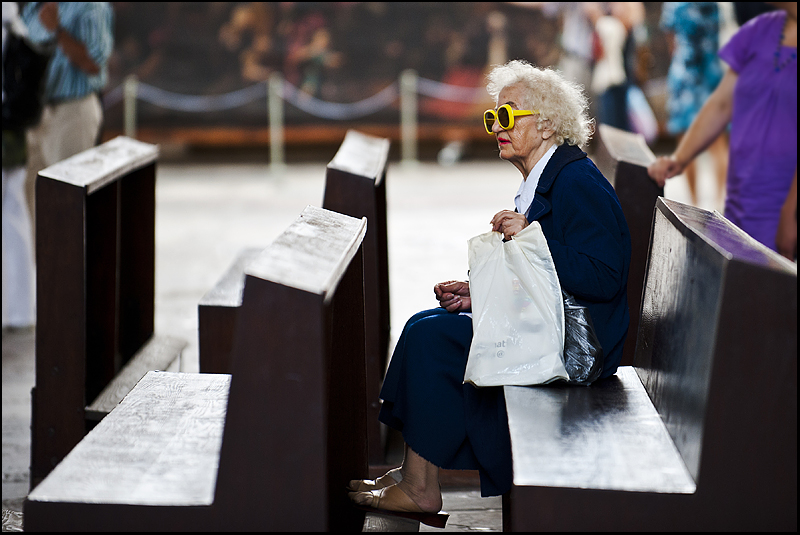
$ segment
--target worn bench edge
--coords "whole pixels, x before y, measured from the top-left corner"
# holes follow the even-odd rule
[[[358,176],[366,177],[373,180],[376,187],[380,185],[385,173],[387,165],[390,145],[390,139],[368,135],[350,128],[346,133],[343,141],[333,158],[327,165],[325,169],[337,169]],[[368,145],[369,155],[359,151],[352,158],[348,157],[355,149]]]
[[[123,399],[120,404],[121,411],[115,411],[102,421],[84,437],[81,441],[27,497],[26,502],[46,504],[115,505],[157,507],[205,507],[213,505],[217,465],[212,466],[214,477],[208,480],[207,488],[192,490],[193,496],[177,500],[173,496],[165,499],[150,495],[133,500],[128,496],[115,497],[106,495],[90,499],[76,495],[75,488],[69,474],[75,474],[75,464],[79,467],[88,464],[85,450],[94,446],[93,441],[104,434],[109,426],[113,426],[116,420],[127,421],[132,415],[131,401],[146,384],[164,383],[171,386],[180,381],[205,385],[217,384],[223,386],[225,391],[220,396],[227,402],[229,393],[231,374],[218,374],[174,372],[151,370],[142,376],[131,391]],[[182,405],[166,403],[160,397],[144,396],[149,403],[169,408],[191,418],[197,417]],[[182,426],[184,430],[200,429],[200,427]],[[99,476],[104,485],[109,484],[110,480]],[[218,459],[221,440],[214,453]],[[224,421],[224,417],[219,430],[221,436]],[[86,473],[90,477],[99,477],[92,473]]]
[[[160,147],[123,136],[119,136],[103,144],[92,148],[61,161],[40,171],[39,176],[55,180],[87,189],[87,194],[90,194],[122,176],[153,163],[158,159]],[[73,172],[77,168],[81,169],[80,173]]]
[[[685,233],[690,233],[696,236],[728,261],[737,261],[759,266],[766,269],[786,272],[797,276],[797,264],[789,260],[761,243],[741,229],[717,211],[709,211],[662,197],[658,197],[655,208]],[[733,233],[754,253],[760,257],[757,259],[740,255],[721,244],[695,225],[686,214],[691,212],[712,216],[725,226],[725,229]]]
[[[326,209],[308,205],[296,220],[269,246],[245,268],[245,275],[272,282],[322,296],[324,303],[329,303],[337,286],[358,250],[367,231],[367,217],[355,218]],[[309,280],[294,273],[289,276],[274,261],[273,254],[275,250],[287,246],[286,241],[293,237],[293,232],[308,224],[315,224],[324,218],[335,219],[353,225],[354,232],[346,244],[341,248],[341,252],[331,269],[322,280]]]
[[[153,335],[116,375],[106,386],[93,402],[85,408],[87,420],[100,420],[112,411],[149,371],[166,371],[174,361],[179,358],[189,343],[184,340],[176,337],[164,335]]]
[[[209,289],[199,302],[197,306],[204,307],[236,307],[241,306],[245,275],[244,274],[248,264],[256,258],[263,250],[263,248],[245,248],[238,253],[234,261],[211,289]]]

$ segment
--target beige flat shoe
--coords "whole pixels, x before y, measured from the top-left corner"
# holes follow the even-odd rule
[[[389,471],[381,477],[374,480],[351,480],[347,487],[349,491],[362,492],[380,489],[394,485],[402,480],[402,474],[399,468],[396,468]]]
[[[442,511],[435,513],[423,511],[399,486],[393,485],[381,489],[359,492],[350,492],[348,495],[356,508],[380,514],[387,514],[416,520],[430,526],[438,528],[444,528],[449,517],[448,513]]]

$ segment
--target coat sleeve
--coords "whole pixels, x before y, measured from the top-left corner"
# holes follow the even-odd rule
[[[618,201],[612,190],[606,188],[599,182],[605,180],[596,170],[587,174],[563,173],[553,190],[552,205],[555,231],[547,241],[563,288],[575,296],[590,301],[608,301],[618,294],[624,283],[625,266],[630,260],[630,246],[625,244],[628,234]]]

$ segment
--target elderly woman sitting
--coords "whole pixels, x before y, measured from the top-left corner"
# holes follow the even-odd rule
[[[517,210],[501,210],[491,220],[492,229],[503,233],[507,239],[537,220],[542,226],[563,289],[588,308],[605,355],[601,380],[617,372],[629,323],[626,288],[630,261],[630,234],[617,197],[609,183],[579,146],[588,143],[593,125],[587,114],[587,101],[580,88],[552,70],[540,69],[517,59],[490,71],[487,89],[498,107],[484,113],[484,126],[497,140],[500,156],[519,169],[523,179],[514,201]],[[403,514],[433,525],[444,525],[437,515],[442,505],[438,468],[479,470],[483,497],[507,492],[512,486],[511,448],[502,387],[477,388],[463,381],[472,335],[471,307],[468,282],[451,281],[435,285],[434,291],[441,307],[416,314],[406,324],[396,346],[381,392],[383,403],[379,419],[387,425],[402,432],[406,451],[402,465],[376,480],[355,480],[350,482],[350,499],[360,506]]]

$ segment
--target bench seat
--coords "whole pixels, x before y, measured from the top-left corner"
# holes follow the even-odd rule
[[[654,214],[633,367],[619,366],[616,375],[586,387],[551,387],[505,388],[514,468],[513,487],[503,498],[504,531],[730,531],[797,530],[797,266],[749,237],[721,215],[659,197]]]
[[[154,370],[159,371],[178,371],[182,352],[188,344],[185,340],[173,336],[163,335],[154,335],[148,341],[128,362],[90,405],[86,407],[86,419],[99,421],[112,411],[126,395],[148,371]]]
[[[232,264],[215,285],[202,298],[198,304],[198,321],[199,365],[201,373],[230,373],[235,328],[237,318],[242,302],[246,267],[261,254],[262,248],[246,248],[241,250]]]
[[[30,502],[62,502],[91,504],[95,503],[161,506],[210,506],[213,502],[231,376],[224,374],[199,374],[149,371],[124,398],[67,456],[29,496]]]
[[[696,485],[633,366],[619,367],[615,376],[587,388],[553,385],[528,387],[504,386],[514,462],[514,484],[518,486],[535,486],[602,489],[647,492],[694,493]]]
[[[148,373],[111,413],[106,416],[27,497],[24,505],[25,531],[354,531],[364,526],[364,512],[352,507],[344,490],[350,478],[367,478],[363,259],[362,244],[368,221],[309,206],[279,237],[245,268],[244,292],[233,345],[231,374]]]

